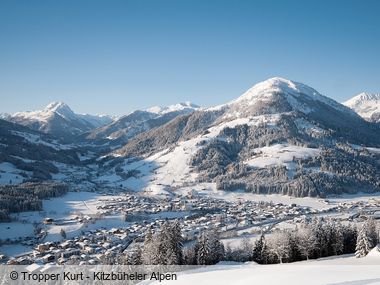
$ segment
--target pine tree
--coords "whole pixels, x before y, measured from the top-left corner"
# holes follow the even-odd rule
[[[317,258],[324,256],[323,254],[325,251],[326,246],[326,242],[325,233],[322,221],[324,220],[318,218],[314,218],[310,224],[310,228],[312,232],[316,239],[316,247],[314,257]]]
[[[367,236],[369,237],[370,243],[371,241],[370,247],[373,248],[379,243],[378,236],[377,228],[375,220],[371,217],[365,223],[366,230],[367,232]]]
[[[331,251],[332,249],[331,255],[338,255],[343,253],[344,239],[342,226],[340,222],[332,222],[331,220]]]
[[[197,241],[195,248],[197,264],[202,265],[210,265],[215,264],[220,261],[224,259],[225,252],[223,244],[219,241],[217,233],[214,231],[210,231],[212,232],[202,233]]]
[[[205,233],[202,233],[198,239],[195,248],[196,252],[196,256],[197,264],[200,265],[208,265],[208,259],[209,251],[207,242],[207,238]]]
[[[264,234],[261,234],[260,239],[257,240],[254,245],[253,254],[253,260],[258,263],[261,264],[266,264],[267,262],[267,257],[268,255],[266,243]]]
[[[145,236],[145,238],[144,243],[142,251],[141,260],[142,264],[149,265],[151,265],[158,264],[157,255],[157,250],[154,243],[153,242],[153,235],[151,230],[150,228]]]
[[[356,245],[356,250],[355,255],[358,259],[367,255],[371,248],[371,243],[370,239],[367,234],[367,230],[365,225],[363,225],[360,230],[358,235]]]
[[[212,232],[208,232],[208,241],[211,253],[211,255],[210,259],[212,264],[214,264],[224,259],[224,256],[225,252],[223,243],[219,241],[218,234],[216,231],[210,231]]]
[[[142,255],[142,251],[140,246],[136,245],[134,245],[127,253],[126,260],[127,258],[127,264],[132,265],[138,265],[142,264],[142,260],[141,259]]]
[[[183,260],[182,252],[183,240],[181,233],[180,225],[178,220],[173,222],[169,222],[165,223],[161,232],[161,242],[163,246],[163,250],[165,251],[165,260],[164,264],[172,264],[181,265]]]
[[[181,265],[183,261],[182,252],[182,247],[183,239],[181,233],[180,225],[178,221],[172,222],[166,222],[161,228],[159,232],[153,235],[150,230],[147,232],[144,243],[142,257],[142,264],[159,265]]]
[[[344,232],[343,237],[344,235],[344,240],[343,252],[344,254],[348,253],[352,253],[355,252],[355,249],[357,237],[357,228],[352,225],[348,225],[344,227]]]
[[[60,233],[63,239],[66,239],[67,236],[65,230],[61,228]]]

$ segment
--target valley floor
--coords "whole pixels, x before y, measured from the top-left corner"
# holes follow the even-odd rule
[[[205,183],[192,187],[177,189],[170,203],[162,197],[158,199],[144,193],[118,193],[103,194],[91,192],[70,192],[62,197],[52,198],[43,202],[43,212],[24,212],[13,215],[13,223],[0,223],[1,239],[4,243],[0,247],[0,254],[5,254],[8,258],[21,256],[30,253],[39,244],[47,242],[62,242],[61,230],[65,231],[65,238],[71,240],[81,236],[85,233],[91,236],[105,234],[110,237],[115,229],[124,229],[132,236],[143,236],[148,225],[155,227],[166,219],[178,218],[183,228],[183,234],[187,240],[194,239],[200,232],[216,225],[221,233],[221,241],[227,246],[234,248],[238,247],[243,239],[256,240],[263,230],[268,236],[275,228],[296,228],[300,218],[308,216],[331,216],[343,222],[354,219],[358,223],[362,223],[359,214],[366,213],[376,217],[380,214],[380,200],[378,195],[357,194],[325,199],[313,198],[299,198],[277,195],[258,195],[236,191],[232,192],[217,191],[210,185]],[[36,237],[34,233],[36,226],[42,229],[40,236]],[[55,221],[51,224],[44,224],[43,220],[48,217]],[[122,241],[113,241],[115,245],[120,242],[126,245],[130,242],[128,238]],[[192,192],[197,193],[192,198]]]

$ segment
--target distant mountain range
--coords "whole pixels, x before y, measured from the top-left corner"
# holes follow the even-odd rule
[[[81,114],[77,114],[72,111],[68,105],[62,102],[51,102],[44,110],[20,112],[6,116],[3,116],[4,119],[26,126],[32,129],[51,134],[61,138],[73,137],[74,136],[109,123],[112,121],[111,117],[104,115],[94,116],[96,115]]]
[[[342,104],[322,95],[308,85],[276,77],[257,84],[235,100],[215,107],[203,108],[188,102],[165,107],[153,107],[146,110],[138,110],[113,120],[107,116],[76,115],[65,103],[53,103],[41,111],[17,113],[6,117],[12,124],[2,121],[2,156],[0,162],[0,173],[6,174],[9,166],[25,172],[25,166],[14,160],[47,162],[55,166],[45,176],[27,174],[27,178],[65,180],[86,187],[119,187],[136,191],[150,191],[154,193],[166,193],[172,189],[202,185],[214,185],[215,189],[227,191],[242,190],[258,193],[277,193],[298,196],[323,196],[331,194],[380,191],[380,126],[377,115],[379,110],[378,95],[361,94]],[[45,152],[50,156],[31,154],[37,149],[36,153]],[[12,149],[12,144],[24,146]]]
[[[111,123],[95,129],[86,134],[86,139],[108,139],[117,141],[118,143],[125,142],[137,135],[153,128],[158,127],[181,115],[188,114],[200,109],[200,107],[189,102],[166,106],[168,107],[161,107],[155,106],[144,111],[140,110],[137,110],[127,115],[121,117],[115,120]]]

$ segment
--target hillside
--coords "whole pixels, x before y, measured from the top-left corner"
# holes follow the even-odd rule
[[[241,189],[257,193],[278,193],[296,196],[323,196],[335,193],[363,191],[372,192],[380,190],[380,182],[376,178],[379,168],[380,127],[367,122],[350,109],[329,98],[322,95],[312,88],[303,84],[280,78],[272,78],[254,86],[241,96],[228,103],[182,116],[178,117],[162,126],[138,135],[124,146],[110,154],[104,163],[113,159],[117,166],[114,170],[106,168],[100,176],[106,177],[117,171],[123,177],[129,177],[124,185],[134,188],[168,188],[204,182],[216,184],[218,190],[234,190]],[[140,174],[130,177],[131,172]]]
[[[59,165],[80,165],[80,159],[78,155],[80,148],[72,145],[64,145],[58,142],[56,138],[14,123],[3,120],[0,120],[0,184],[17,184],[26,181],[33,181],[50,180],[55,175],[60,172]]]

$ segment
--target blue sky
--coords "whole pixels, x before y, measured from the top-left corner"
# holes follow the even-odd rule
[[[190,101],[205,106],[220,104],[235,98],[256,83],[274,76],[279,76],[308,84],[322,93],[340,102],[362,91],[380,92],[380,1],[374,0],[302,0],[265,0],[259,1],[225,0],[150,0],[123,1],[111,0],[45,0],[0,0],[0,112],[11,112],[38,109],[52,101],[65,101],[77,112],[124,114],[136,109],[185,101]]]

